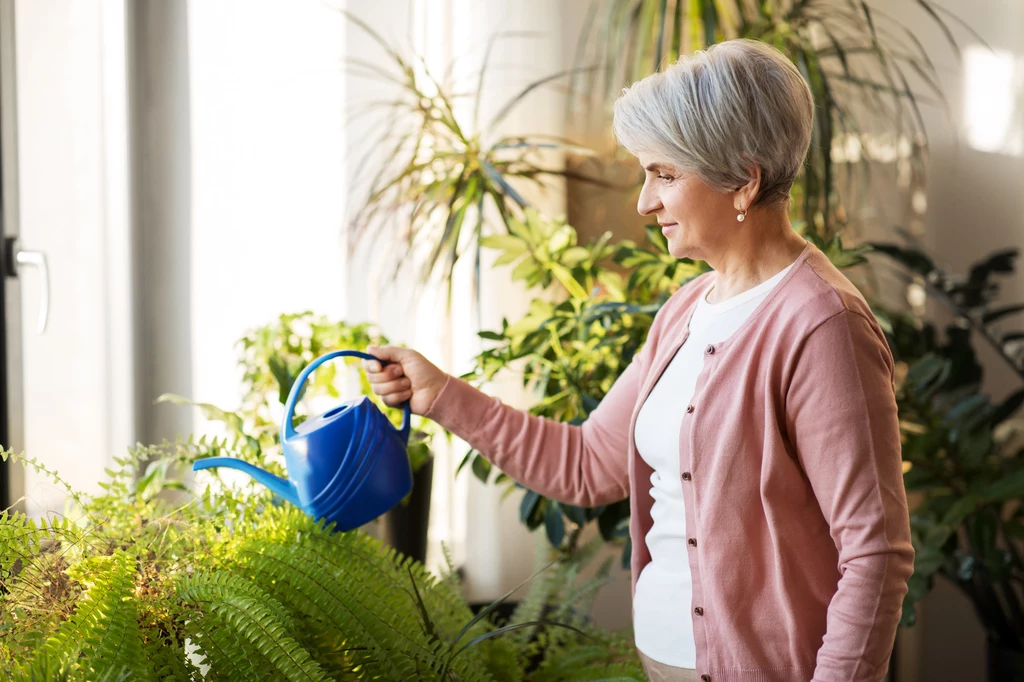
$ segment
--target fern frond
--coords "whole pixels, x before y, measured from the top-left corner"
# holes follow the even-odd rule
[[[30,468],[50,478],[52,482],[63,488],[69,497],[76,502],[79,506],[84,507],[85,503],[77,491],[54,471],[38,460],[23,453],[16,453],[11,449],[0,449],[0,460],[7,462],[9,461],[19,463],[26,469]]]
[[[287,633],[293,630],[293,623],[282,605],[251,582],[224,570],[213,573],[202,572],[183,580],[179,594],[180,598],[195,609],[195,619],[189,626],[196,636],[195,643],[205,656],[205,662],[216,677],[226,679],[279,679],[318,682],[327,679],[320,667],[303,647]]]
[[[420,565],[399,556],[369,536],[359,533],[333,533],[292,508],[269,509],[259,520],[258,532],[234,534],[232,547],[223,554],[237,557],[236,571],[251,578],[272,594],[287,595],[287,603],[305,618],[328,625],[344,635],[353,664],[383,674],[389,679],[434,679],[445,667],[455,624],[460,625],[471,617],[463,601],[452,594]],[[454,670],[460,680],[491,680],[478,656],[459,661]],[[429,620],[425,623],[417,601],[418,591]]]
[[[60,626],[56,634],[48,639],[28,670],[51,673],[54,662],[70,662],[72,672],[79,669],[92,680],[111,671],[126,671],[135,679],[150,679],[142,649],[138,623],[138,612],[133,592],[135,584],[136,557],[119,549],[113,555],[94,557],[76,564],[71,576],[87,586],[84,594],[78,599],[74,615]]]
[[[647,677],[636,651],[631,632],[606,632],[591,628],[588,633],[595,639],[584,642],[577,634],[569,641],[554,641],[547,636],[557,630],[544,630],[539,638],[544,648],[544,660],[531,677],[531,682],[578,682],[599,680],[628,682],[632,680],[644,682]]]

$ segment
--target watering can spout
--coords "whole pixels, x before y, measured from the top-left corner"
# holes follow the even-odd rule
[[[246,473],[258,482],[289,502],[301,507],[295,486],[289,481],[272,474],[249,463],[235,458],[227,457],[212,457],[194,461],[193,471],[218,467],[232,468]]]

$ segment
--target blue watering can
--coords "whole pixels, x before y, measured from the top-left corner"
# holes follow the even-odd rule
[[[194,461],[193,471],[216,467],[226,467],[243,471],[281,497],[302,509],[312,517],[336,523],[335,530],[344,531],[356,528],[376,518],[396,505],[412,490],[412,475],[407,449],[410,430],[410,408],[408,400],[404,405],[404,417],[401,429],[395,429],[385,415],[365,396],[344,403],[293,428],[294,409],[303,386],[311,373],[324,362],[340,356],[353,356],[388,364],[369,354],[357,351],[334,351],[321,356],[304,369],[291,387],[280,435],[289,478],[284,479],[236,458],[214,457]]]

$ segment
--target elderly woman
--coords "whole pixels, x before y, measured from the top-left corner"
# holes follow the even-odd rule
[[[390,364],[364,363],[375,391],[390,406],[410,399],[412,411],[435,421],[473,446],[510,476],[544,495],[573,505],[597,506],[630,497],[635,641],[650,679],[713,682],[878,681],[885,675],[914,557],[901,466],[893,361],[883,335],[863,297],[817,248],[792,231],[787,200],[810,141],[813,113],[812,96],[795,67],[777,50],[758,42],[735,39],[696,53],[626,89],[615,105],[614,132],[647,173],[637,210],[660,224],[674,257],[705,260],[713,269],[677,290],[656,315],[644,346],[582,426],[557,423],[517,410],[440,370],[415,351],[394,346],[369,350]]]

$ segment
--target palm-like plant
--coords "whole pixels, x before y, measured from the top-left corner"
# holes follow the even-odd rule
[[[568,75],[562,71],[529,84],[482,123],[480,113],[487,69],[496,41],[521,34],[497,33],[489,38],[470,103],[462,103],[468,96],[456,92],[450,73],[439,79],[419,56],[405,57],[367,24],[346,12],[346,16],[382,47],[390,63],[385,67],[356,57],[348,61],[353,74],[396,85],[400,94],[389,100],[360,106],[360,115],[377,115],[380,123],[366,143],[365,164],[374,158],[381,159],[366,196],[356,202],[360,207],[351,221],[354,247],[368,234],[398,236],[405,249],[395,254],[395,272],[406,257],[422,248],[430,253],[421,261],[420,277],[423,282],[438,273],[448,282],[469,234],[478,238],[485,233],[485,215],[494,210],[499,226],[517,218],[529,204],[513,181],[543,187],[546,180],[573,174],[546,160],[545,155],[569,149],[585,151],[566,139],[543,135],[504,135],[498,130],[509,114],[531,93]],[[480,252],[477,244],[475,251],[478,273]]]
[[[802,73],[813,94],[816,108],[812,142],[792,201],[794,223],[805,221],[826,239],[847,223],[849,210],[861,201],[856,192],[866,190],[865,176],[873,159],[871,137],[882,135],[886,151],[905,160],[921,182],[926,140],[921,104],[946,104],[935,67],[914,31],[881,10],[859,0],[614,0],[593,5],[578,46],[577,63],[591,67],[579,69],[572,82],[570,98],[576,124],[588,131],[587,140],[609,134],[611,106],[623,86],[671,64],[681,56],[729,38],[753,38],[772,44],[790,57]],[[915,0],[923,16],[937,24],[958,56],[959,51],[949,23],[960,21],[930,0]],[[845,171],[838,162],[852,162]]]

